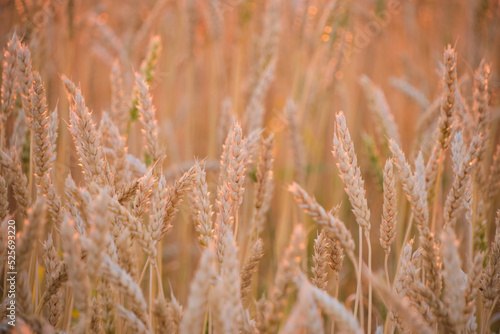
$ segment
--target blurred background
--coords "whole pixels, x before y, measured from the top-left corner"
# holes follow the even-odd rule
[[[119,62],[123,74],[124,97],[132,99],[135,71],[139,71],[152,37],[159,36],[162,47],[150,84],[160,129],[159,137],[167,153],[163,168],[175,175],[197,158],[217,164],[230,116],[237,117],[248,130],[252,121],[252,96],[262,105],[264,133],[274,132],[276,140],[274,169],[276,185],[265,234],[266,254],[259,275],[270,278],[277,260],[288,240],[293,220],[303,219],[285,187],[295,179],[327,209],[341,203],[340,216],[354,232],[357,228],[331,153],[335,114],[340,110],[344,111],[366,183],[368,203],[372,212],[372,244],[378,243],[378,229],[382,204],[380,175],[387,155],[386,139],[377,132],[376,121],[359,79],[364,75],[381,88],[397,124],[403,148],[411,161],[421,148],[427,158],[434,138],[425,120],[437,123],[442,82],[442,53],[447,44],[454,46],[458,54],[458,78],[464,106],[471,105],[474,73],[482,58],[491,63],[490,102],[493,113],[493,137],[497,137],[500,57],[500,1],[490,0],[267,0],[120,0],[0,0],[0,43],[4,48],[15,31],[31,49],[34,68],[40,72],[46,86],[49,109],[58,107],[61,120],[56,168],[60,176],[56,181],[61,189],[69,172],[76,181],[81,180],[81,171],[68,128],[68,101],[60,77],[63,73],[79,85],[97,123],[103,111],[111,109],[110,75],[113,62]],[[179,298],[184,302],[188,287],[184,280],[192,275],[195,265],[199,253],[191,224],[181,224],[191,219],[183,210],[173,231],[164,243],[164,273]],[[125,114],[129,127],[126,132],[129,153],[144,160],[140,123]],[[283,109],[290,98],[297,104],[295,130]],[[249,218],[253,202],[252,189],[249,185],[241,215]],[[212,195],[216,193],[217,171],[208,174]],[[444,179],[444,197],[452,179],[450,167]],[[405,221],[408,211],[405,203],[400,203],[400,221]],[[382,256],[374,258],[376,268],[382,268]],[[353,293],[347,288],[340,296]],[[310,239],[317,236],[311,227]]]

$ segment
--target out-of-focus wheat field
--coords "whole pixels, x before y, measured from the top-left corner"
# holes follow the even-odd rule
[[[1,236],[2,324],[3,332],[30,333],[386,333],[490,333],[500,329],[500,198],[499,123],[500,31],[500,2],[492,0],[162,0],[156,1],[0,0],[0,45],[3,49],[0,157]],[[9,273],[16,272],[16,327],[9,325]],[[10,240],[7,233],[10,220],[16,222],[16,270],[8,268]]]

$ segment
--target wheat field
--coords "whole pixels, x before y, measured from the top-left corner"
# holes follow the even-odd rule
[[[0,0],[1,90],[0,117],[0,333],[173,333],[188,334],[327,333],[500,333],[500,1],[490,0],[123,0]]]

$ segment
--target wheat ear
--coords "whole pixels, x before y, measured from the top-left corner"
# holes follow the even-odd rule
[[[204,316],[207,305],[209,290],[215,276],[214,259],[215,256],[214,251],[211,247],[207,247],[203,252],[199,262],[199,266],[190,285],[190,291],[187,303],[186,309],[180,323],[179,332],[180,334],[201,333],[204,325]]]
[[[388,262],[388,258],[391,250],[391,245],[394,241],[396,236],[397,222],[397,211],[396,206],[397,196],[395,186],[395,181],[393,169],[393,162],[391,158],[385,163],[383,178],[384,182],[383,185],[384,195],[382,221],[380,227],[380,242],[385,254],[385,266],[386,278],[389,283],[390,280],[387,266]]]

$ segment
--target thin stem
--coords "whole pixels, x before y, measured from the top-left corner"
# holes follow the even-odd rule
[[[385,271],[386,279],[388,283],[389,287],[391,284],[389,276],[388,267],[388,261],[389,255],[388,251],[385,255],[384,265],[385,267]]]
[[[68,291],[66,303],[65,305],[69,305],[69,307],[67,309],[66,315],[64,319],[64,330],[67,332],[69,332],[70,324],[71,326],[71,321],[73,306],[74,301],[73,296],[72,290],[68,288],[69,292]]]
[[[31,129],[30,134],[30,154],[29,175],[29,183],[28,187],[29,191],[28,199],[28,203],[33,203],[35,198],[34,199],[34,195],[37,193],[33,191],[34,185],[33,178],[34,180],[33,163],[34,159],[33,158],[33,132]]]
[[[203,334],[207,332],[208,323],[209,315],[209,306],[207,305],[204,317],[204,323],[203,330],[201,334]]]
[[[443,163],[444,149],[441,149],[440,152],[438,168],[435,187],[434,196],[433,213],[431,225],[431,232],[434,233],[435,231],[435,227],[437,215],[437,208],[439,195],[439,191],[441,180],[441,176],[443,167]]]
[[[371,333],[372,315],[372,305],[373,299],[372,282],[371,278],[368,278],[369,290],[368,294],[369,292],[368,316],[367,333]],[[371,275],[372,272],[372,254],[370,236],[370,232],[368,229],[365,234],[366,239],[368,248],[368,268]]]
[[[235,209],[234,216],[235,223],[233,224],[235,225],[234,232],[234,238],[235,242],[237,240],[238,228],[239,226],[238,211],[239,210]]]
[[[490,324],[489,323],[497,302],[499,298],[498,295],[494,300],[489,310],[484,310],[484,307],[483,310],[485,311],[484,314],[484,319],[482,328],[481,332],[484,333],[490,332],[490,327],[489,329]]]
[[[338,299],[339,285],[339,277],[338,273],[335,273],[335,283],[334,298]],[[334,318],[331,323],[331,334],[334,334],[335,322]]]
[[[39,314],[42,309],[43,306],[45,302],[45,296],[46,298],[47,289],[42,295],[35,311],[35,316]]]
[[[354,311],[354,315],[356,315],[358,311],[358,305],[360,309],[360,321],[361,327],[364,327],[363,310],[362,312],[363,307],[363,303],[360,299],[362,298],[361,283],[362,258],[363,250],[363,241],[362,243],[363,237],[362,228],[363,227],[359,226],[359,252],[358,259],[359,257],[359,262],[357,270],[357,284],[355,304]]]
[[[140,285],[145,275],[145,272],[150,261],[149,255],[148,258],[144,265],[143,269],[139,278],[138,283]]]
[[[160,271],[157,265],[155,266],[154,267],[157,274],[158,285],[159,289],[159,295],[160,293],[163,299],[164,297],[164,292],[161,277]]]
[[[148,326],[150,330],[152,329],[153,311],[153,298],[154,282],[153,269],[151,264],[149,267],[150,268],[149,286],[149,322]]]

